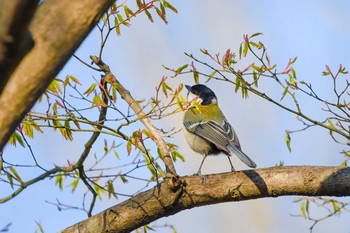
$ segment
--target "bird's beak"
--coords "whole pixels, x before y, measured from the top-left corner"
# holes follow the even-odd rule
[[[191,86],[187,85],[185,85],[186,89],[190,92],[191,88]]]

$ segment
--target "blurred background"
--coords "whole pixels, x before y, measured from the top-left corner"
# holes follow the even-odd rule
[[[170,1],[180,11],[177,15],[168,11],[168,26],[155,16],[155,23],[150,23],[145,15],[139,16],[131,21],[131,27],[121,29],[121,36],[112,36],[109,40],[103,56],[105,63],[109,64],[116,77],[129,89],[136,99],[147,99],[154,95],[155,89],[163,76],[171,75],[161,65],[176,68],[191,61],[183,52],[192,53],[198,57],[203,57],[198,49],[204,48],[213,53],[224,54],[228,48],[237,53],[244,34],[263,33],[259,38],[265,45],[273,63],[277,64],[280,69],[284,68],[290,58],[298,57],[295,67],[298,79],[313,83],[313,88],[326,98],[331,98],[332,86],[322,74],[326,64],[335,71],[341,63],[347,68],[350,63],[350,27],[349,2],[325,0],[267,1],[239,0],[203,1]],[[282,161],[287,165],[340,165],[344,158],[339,152],[345,148],[333,142],[326,130],[314,128],[292,135],[292,152],[289,153],[284,140],[286,130],[293,130],[302,127],[296,117],[280,109],[268,102],[252,95],[247,99],[242,99],[240,94],[234,93],[234,86],[224,82],[210,81],[207,85],[216,93],[222,110],[237,132],[243,149],[257,164],[259,168],[274,166]],[[293,203],[294,197],[279,197],[201,207],[184,211],[172,216],[158,220],[154,224],[160,226],[168,224],[174,225],[179,233],[200,232],[204,233],[219,232],[259,232],[263,233],[296,232],[308,232],[312,223],[301,218],[291,216],[300,214],[300,204]],[[77,210],[58,211],[56,207],[44,201],[55,202],[56,198],[63,202],[79,206],[83,196],[72,194],[69,190],[61,191],[54,185],[54,180],[47,179],[27,189],[12,201],[1,205],[0,220],[0,228],[11,221],[10,232],[35,232],[38,228],[36,222],[42,225],[45,232],[56,232],[86,218],[86,214]],[[84,144],[89,135],[78,134],[72,143],[65,143],[58,134],[51,133],[38,136],[30,142],[35,153],[43,165],[64,164],[68,159],[72,161],[80,155]],[[176,167],[179,175],[190,175],[197,171],[202,157],[189,149],[181,132],[166,140],[179,146],[179,151],[185,156],[186,162],[177,162]],[[63,78],[67,75],[73,75],[83,82],[90,82],[99,75],[84,66],[75,59],[71,59],[57,77]],[[350,225],[347,213],[320,223],[314,228],[314,232],[348,232]],[[94,30],[75,54],[85,61],[89,61],[89,55],[98,53],[99,45],[99,32]],[[217,156],[207,158],[202,170],[205,174],[231,171],[226,156]],[[182,113],[154,122],[157,127],[170,130],[172,127],[181,128]],[[301,109],[315,117],[322,115],[320,108],[309,99],[300,99]],[[125,199],[106,199],[97,202],[93,215]],[[174,79],[168,79],[168,84],[174,88],[180,83],[194,85],[192,74]],[[20,161],[27,151],[7,146],[4,154]],[[265,85],[266,92],[278,97],[282,92],[274,86]],[[236,169],[247,169],[238,159],[233,160]],[[326,213],[312,207],[311,212],[317,216]],[[94,150],[99,151],[104,146],[100,143],[95,145]],[[171,232],[170,228],[160,228],[157,232]],[[28,171],[29,178],[36,176]],[[33,108],[40,111],[40,105]],[[78,189],[85,190],[82,184]],[[134,3],[130,1],[131,10]]]

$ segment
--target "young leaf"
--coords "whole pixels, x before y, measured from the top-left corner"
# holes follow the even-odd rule
[[[288,91],[289,86],[286,86],[283,93],[282,92],[282,96],[280,100],[281,102],[283,100]]]
[[[153,23],[154,21],[152,16],[148,10],[146,9],[145,8],[145,13],[150,21],[151,22]]]
[[[120,24],[117,16],[116,18],[115,16],[114,21],[116,33],[119,37],[121,35],[120,28]]]
[[[249,38],[250,39],[257,36],[264,34],[259,32],[257,33],[252,34]]]
[[[197,84],[199,83],[199,74],[197,70],[195,70],[197,69],[193,70],[193,77],[196,85]]]
[[[115,157],[116,157],[119,161],[120,157],[117,151],[115,150],[113,150],[114,152]]]
[[[58,185],[60,190],[63,190],[63,179],[62,174],[59,170],[59,172],[57,172],[56,180],[55,181],[55,185]]]
[[[76,189],[80,179],[78,178],[77,178],[73,180],[71,184],[72,188],[72,194]]]
[[[130,139],[129,139],[126,146],[127,147],[127,151],[128,155],[129,156],[131,152],[132,146]]]
[[[96,86],[96,83],[94,83],[82,94],[84,94],[88,96],[93,92]]]
[[[245,58],[247,54],[249,49],[248,44],[249,43],[244,43],[243,50],[243,55]]]
[[[6,175],[12,189],[13,189],[13,178],[11,174],[7,172],[6,171]]]
[[[114,186],[111,180],[110,179],[107,183],[108,198],[110,198],[112,194],[115,198],[117,198],[117,196],[115,192]]]
[[[17,174],[17,170],[13,167],[11,165],[10,170],[16,178],[18,182],[23,183],[23,182],[18,173]]]
[[[180,74],[182,71],[188,67],[188,64],[186,64],[182,66],[175,70],[176,75],[177,74]]]
[[[164,0],[163,3],[165,8],[167,8],[171,10],[175,13],[178,13],[177,9],[174,7],[168,2]]]
[[[9,142],[10,144],[15,146],[16,148],[17,142],[23,147],[25,147],[23,140],[21,135],[15,131],[11,136],[9,139]]]
[[[128,181],[125,177],[124,175],[121,175],[119,176],[123,183],[128,183]]]
[[[289,151],[290,152],[291,152],[291,148],[290,144],[291,140],[290,133],[288,132],[286,132],[285,142],[286,142],[287,147]]]
[[[30,138],[34,138],[33,127],[30,123],[26,122],[23,122],[23,130],[24,134]]]

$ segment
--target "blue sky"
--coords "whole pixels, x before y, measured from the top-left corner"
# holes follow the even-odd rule
[[[200,56],[199,48],[204,48],[215,53],[219,52],[224,53],[228,48],[237,52],[244,35],[262,31],[264,35],[259,38],[266,46],[273,62],[284,67],[289,58],[298,57],[295,67],[300,80],[313,83],[320,93],[330,97],[329,84],[322,75],[325,64],[335,69],[341,64],[348,68],[350,62],[350,52],[349,3],[345,1],[300,1],[236,1],[188,1],[172,2],[179,11],[178,15],[168,12],[168,26],[157,19],[152,25],[144,15],[134,19],[130,28],[122,28],[122,35],[111,37],[104,54],[104,59],[114,73],[136,98],[142,99],[152,96],[155,87],[164,75],[170,75],[161,66],[177,67],[190,61],[183,53],[188,52]],[[284,139],[286,129],[296,129],[300,126],[295,117],[254,96],[244,100],[223,82],[211,82],[207,84],[216,92],[221,108],[239,136],[243,150],[255,160],[259,168],[273,166],[282,161],[287,165],[339,165],[343,158],[338,154],[344,147],[333,142],[325,130],[313,129],[292,136],[292,153],[288,152]],[[174,224],[179,232],[270,232],[307,232],[311,223],[289,215],[299,213],[299,205],[292,203],[293,197],[265,199],[235,203],[229,203],[192,209],[157,221],[156,224],[161,225],[165,223]],[[46,232],[55,232],[87,217],[81,212],[72,210],[60,212],[53,206],[44,201],[55,201],[56,197],[67,203],[81,203],[81,197],[68,192],[60,192],[52,180],[46,180],[29,188],[13,200],[1,206],[0,227],[12,221],[11,232],[34,232],[36,228],[35,221],[40,221]],[[87,136],[78,136],[74,143],[64,144],[58,137],[49,133],[50,137],[40,136],[33,142],[33,148],[43,163],[48,165],[64,163],[67,159],[74,160],[81,152]],[[202,156],[190,151],[181,133],[168,140],[180,146],[180,151],[185,155],[186,163],[176,163],[177,169],[180,175],[193,174],[198,168]],[[98,78],[98,73],[93,73],[72,58],[57,77],[64,78],[68,73],[77,77],[82,81],[91,82],[93,75]],[[340,218],[333,218],[316,226],[315,232],[344,232],[350,227],[345,215]],[[90,54],[98,54],[98,32],[94,30],[75,54],[87,61]],[[225,156],[208,158],[203,168],[203,173],[229,172],[229,165]],[[181,117],[178,115],[155,123],[157,127],[181,126]],[[319,111],[309,99],[300,99],[302,108],[318,117]],[[175,87],[180,83],[193,84],[192,76],[184,76],[177,79],[169,79],[169,84]],[[94,214],[120,201],[106,200],[97,204]],[[23,151],[7,147],[5,153],[21,160]],[[239,160],[233,159],[236,169],[246,169]],[[267,86],[269,92],[277,96],[282,92]],[[53,148],[52,141],[58,146]]]

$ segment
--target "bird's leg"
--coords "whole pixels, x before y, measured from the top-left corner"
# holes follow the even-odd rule
[[[196,175],[202,176],[201,173],[201,169],[204,162],[207,156],[206,154],[205,154],[203,159],[198,170],[195,174]]]
[[[196,174],[195,172],[195,175],[199,175],[200,177],[201,183],[202,185],[205,181],[205,176],[201,174],[201,169],[204,162],[207,156],[206,154],[205,154],[203,159],[197,172]]]
[[[229,161],[231,166],[231,171],[234,172],[235,170],[232,163],[229,155],[227,155]]]

